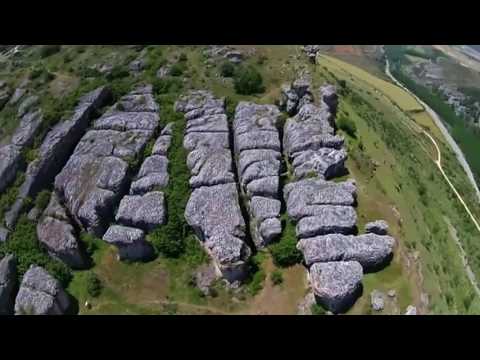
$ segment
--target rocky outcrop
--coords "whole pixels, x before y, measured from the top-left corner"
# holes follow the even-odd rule
[[[244,276],[246,262],[252,253],[244,240],[246,235],[246,225],[241,213],[236,183],[211,186],[205,186],[195,189],[192,193],[185,211],[185,217],[188,223],[194,230],[196,234],[203,243],[207,251],[213,258],[221,274],[228,280],[232,282],[238,280]]]
[[[222,45],[211,45],[202,53],[208,58],[219,58],[217,57],[223,58],[235,64],[241,63],[244,59],[244,55],[243,53],[228,46]]]
[[[168,161],[167,157],[158,155],[153,155],[146,158],[141,167],[136,179],[132,184],[130,191],[130,194],[144,194],[155,189],[161,189],[167,186],[169,180],[168,171]]]
[[[121,201],[115,219],[117,223],[128,226],[142,229],[149,232],[158,226],[165,224],[166,220],[165,201],[163,192],[155,191],[143,195],[125,196]]]
[[[32,264],[28,271],[24,274],[18,294],[15,301],[15,315],[59,315],[66,314],[72,305],[69,297],[63,289],[58,281],[55,279],[42,268]]]
[[[385,303],[384,294],[381,292],[377,290],[373,290],[370,296],[371,300],[371,306],[374,311],[381,311],[384,309]]]
[[[162,131],[153,148],[152,155],[146,158],[130,187],[129,195],[122,197],[115,218],[118,225],[112,225],[104,236],[104,240],[116,246],[119,252],[119,260],[142,261],[150,260],[154,254],[153,248],[145,238],[145,232],[149,232],[166,223],[166,206],[164,193],[158,190],[167,186],[169,181],[168,172],[168,160],[166,156],[170,144],[173,124],[169,124]],[[163,143],[159,152],[159,143]],[[170,139],[165,140],[166,136]]]
[[[86,257],[75,234],[75,230],[65,209],[60,202],[56,194],[54,193],[37,226],[37,235],[38,239],[42,245],[48,251],[49,255],[62,261],[73,269],[84,269],[89,265]]]
[[[309,269],[309,279],[317,301],[328,310],[337,313],[347,310],[361,293],[361,282],[364,272],[377,271],[392,259],[395,240],[386,234],[386,223],[380,221],[368,225],[366,234],[355,236],[357,217],[354,207],[356,203],[356,186],[354,181],[332,182],[326,180],[344,174],[344,165],[347,155],[343,148],[344,139],[335,135],[334,121],[338,105],[338,97],[333,86],[327,85],[320,88],[321,99],[319,106],[315,105],[308,94],[307,101],[303,104],[297,105],[300,92],[291,92],[290,109],[294,112],[298,110],[295,116],[286,121],[284,133],[284,151],[291,165],[294,181],[284,187],[284,196],[288,214],[296,223],[296,235],[300,239],[296,248],[303,253],[305,264]],[[303,91],[308,92],[306,84]],[[313,54],[317,49],[311,49]]]
[[[278,200],[279,196],[278,187],[281,163],[281,145],[278,130],[276,126],[280,115],[278,108],[273,105],[260,105],[249,102],[240,102],[237,106],[233,125],[235,156],[237,160],[237,170],[242,193],[245,194],[251,220],[251,232],[255,245],[261,248],[272,242],[281,232],[280,212],[282,203]],[[263,185],[262,187],[248,186],[254,181]]]
[[[347,154],[343,147],[343,139],[338,136],[334,136],[334,128],[332,124],[336,108],[330,106],[322,99],[320,107],[310,103],[304,104],[295,116],[288,119],[285,125],[284,136],[284,149],[285,153],[291,161],[295,178],[301,178],[316,176],[324,179],[328,179],[343,174],[344,170],[344,164],[347,158]],[[325,87],[321,89],[326,92],[325,99],[332,98],[331,87]],[[329,99],[329,103],[334,104]]]
[[[311,63],[315,63],[317,54],[321,49],[321,45],[304,45],[303,48],[303,50],[308,57]]]
[[[106,242],[117,247],[119,260],[142,261],[149,260],[153,257],[154,253],[152,245],[145,239],[145,234],[142,230],[135,228],[117,225],[111,225],[103,237]]]
[[[382,220],[379,220],[365,224],[365,232],[367,233],[371,233],[379,235],[387,235],[388,233],[388,225],[386,221]]]
[[[365,271],[378,268],[388,262],[392,257],[395,240],[389,236],[382,236],[374,234],[365,234],[357,236],[349,235],[348,236],[336,233],[332,233],[327,235],[301,239],[297,245],[297,247],[304,255],[306,265],[309,266],[317,262],[346,261],[356,261],[360,263]]]
[[[21,148],[31,145],[38,130],[43,120],[43,116],[40,109],[34,109],[36,110],[31,110],[20,118],[20,122],[18,126],[13,134],[11,139],[11,143]]]
[[[287,184],[284,189],[284,196],[287,207],[287,211],[290,217],[297,221],[297,236],[300,238],[311,237],[317,235],[332,233],[340,233],[347,234],[352,233],[355,229],[357,217],[353,206],[356,200],[356,185],[352,180],[339,183],[328,182],[321,179],[306,179]]]
[[[21,165],[21,158],[22,158],[20,149],[14,145],[7,145],[0,148],[0,192],[2,192],[15,180],[16,174],[19,169]]]
[[[55,180],[55,188],[75,221],[90,233],[98,237],[102,237],[108,225],[114,216],[114,209],[128,190],[129,184],[129,172],[133,170],[133,160],[140,156],[157,128],[159,123],[158,106],[155,102],[151,93],[151,86],[144,86],[133,90],[130,94],[123,97],[100,118],[95,121],[93,128],[84,135],[76,147],[73,154]]]
[[[334,313],[338,313],[343,312],[353,305],[360,294],[362,289],[361,281],[363,276],[362,266],[358,262],[352,261],[345,262],[343,261],[334,262],[316,263],[312,265],[309,272],[310,282],[316,298],[319,303],[326,308]]]
[[[101,87],[83,96],[74,110],[73,115],[67,120],[61,121],[48,132],[42,144],[39,149],[37,158],[29,164],[25,174],[25,181],[20,187],[17,199],[6,216],[6,224],[9,228],[13,228],[23,207],[24,201],[27,197],[34,198],[38,192],[52,183],[55,177],[66,163],[75,146],[83,135],[90,124],[97,111],[102,107],[110,100],[111,94],[109,89],[105,87]]]
[[[192,175],[190,182],[193,190],[185,211],[185,218],[203,244],[205,248],[212,258],[219,274],[231,282],[242,280],[247,274],[247,262],[251,254],[251,250],[245,242],[246,234],[246,226],[241,211],[233,167],[229,138],[229,132],[227,118],[225,114],[225,100],[216,98],[208,91],[193,91],[179,99],[175,105],[175,109],[185,114],[186,124],[186,134],[184,140],[184,146],[189,152],[187,160],[187,165]]]
[[[0,226],[0,243],[7,241],[9,235],[9,231],[6,229]]]
[[[17,276],[16,261],[13,255],[8,255],[0,260],[0,315],[10,315],[14,313],[14,307],[15,293],[17,285]]]
[[[11,90],[9,86],[7,85],[5,81],[0,81],[0,110],[2,110],[5,105],[8,101],[11,95]]]
[[[305,79],[298,79],[290,84],[283,85],[281,91],[281,95],[279,105],[281,109],[285,111],[291,116],[295,115],[301,107],[305,104],[313,102],[313,96],[310,89],[310,84],[309,80]]]

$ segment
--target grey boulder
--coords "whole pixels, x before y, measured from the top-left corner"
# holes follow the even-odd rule
[[[388,231],[388,225],[386,221],[382,220],[379,220],[365,224],[365,232],[367,233],[371,233],[381,235],[387,235]]]
[[[13,255],[8,255],[0,260],[0,315],[10,315],[14,313],[15,292],[17,284],[17,274],[16,261]]]
[[[65,209],[61,204],[57,196],[53,194],[50,200],[49,204],[45,210],[43,215],[37,226],[37,235],[38,239],[52,257],[59,259],[73,269],[84,269],[89,265],[85,255],[75,234],[75,230],[72,225]]]
[[[59,315],[66,314],[72,306],[71,301],[69,297],[63,289],[58,281],[49,274],[42,268],[32,264],[29,269],[24,275],[15,303],[15,315]]]
[[[310,268],[309,276],[313,291],[318,302],[328,310],[334,313],[341,313],[348,309],[357,299],[361,292],[361,283],[363,276],[362,266],[358,262],[352,261],[347,262],[338,262],[316,263]]]
[[[160,225],[164,224],[166,220],[166,215],[164,193],[156,191],[148,193],[142,196],[126,196],[121,200],[115,220],[119,223],[123,225],[140,228],[147,231],[153,230]]]
[[[296,246],[304,255],[306,265],[309,266],[314,263],[318,262],[341,261],[358,261],[366,271],[374,270],[387,263],[392,258],[395,241],[391,236],[382,236],[374,234],[365,234],[357,236],[337,234],[330,234],[311,238],[301,239]]]
[[[135,228],[117,225],[111,225],[103,237],[103,240],[112,245],[116,246],[118,249],[119,260],[141,261],[150,260],[154,253],[151,244],[145,239],[145,235],[142,230]]]

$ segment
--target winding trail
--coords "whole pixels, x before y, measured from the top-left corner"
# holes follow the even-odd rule
[[[390,79],[398,86],[408,93],[413,97],[423,106],[425,110],[430,116],[433,120],[436,125],[439,129],[447,142],[452,149],[474,188],[477,195],[479,202],[480,200],[480,191],[476,182],[474,176],[468,163],[465,158],[464,154],[458,145],[452,137],[437,113],[401,83],[391,74],[390,69],[390,65],[388,59],[386,59],[386,63],[385,72]],[[441,154],[437,144],[433,138],[424,130],[422,129],[425,134],[430,138],[435,145],[440,157]],[[439,156],[439,161],[441,160]]]
[[[480,200],[480,193],[473,177],[473,175],[463,154],[458,146],[450,135],[436,112],[414,94],[402,84],[391,74],[388,60],[387,58],[385,72],[392,80],[397,85],[414,97],[425,109],[440,129],[445,138],[454,151],[461,164],[465,170],[476,191],[477,195]],[[480,233],[480,225],[477,221],[467,205],[443,169],[441,161],[442,156],[440,148],[434,138],[425,130],[415,123],[414,124],[417,130],[427,136],[433,144],[437,153],[437,159],[434,161],[440,172],[465,209],[465,210]],[[480,297],[480,288],[475,275],[468,263],[465,251],[459,239],[455,235],[454,239],[460,250],[460,255],[463,261],[465,271],[469,280],[477,295]]]

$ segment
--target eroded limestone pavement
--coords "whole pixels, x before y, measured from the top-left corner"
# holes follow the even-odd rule
[[[356,186],[354,181],[334,182],[327,180],[345,174],[344,165],[347,155],[343,147],[344,139],[335,134],[334,123],[338,102],[338,98],[333,86],[327,85],[321,88],[319,105],[314,104],[309,85],[300,80],[285,88],[282,102],[290,114],[297,113],[286,121],[284,132],[284,151],[291,164],[293,181],[284,186],[284,196],[288,214],[296,223],[296,233],[299,240],[297,247],[304,255],[305,264],[309,272],[309,281],[317,302],[333,313],[343,312],[353,304],[362,291],[361,283],[364,272],[376,271],[386,264],[392,257],[395,240],[386,234],[387,224],[382,221],[366,225],[366,234],[355,236],[357,216],[354,207],[356,200]]]
[[[363,273],[380,270],[392,257],[395,240],[387,234],[388,225],[383,220],[367,224],[364,234],[356,235],[356,186],[354,181],[332,182],[332,178],[345,174],[346,153],[343,138],[335,134],[335,120],[338,98],[333,85],[320,88],[317,105],[309,81],[300,79],[282,88],[280,107],[289,114],[281,138],[279,128],[281,113],[277,106],[240,101],[230,124],[227,118],[224,99],[217,98],[209,91],[195,90],[181,96],[175,104],[175,110],[184,113],[186,124],[183,146],[188,151],[187,164],[191,174],[189,181],[192,191],[184,216],[212,259],[218,276],[238,285],[248,274],[250,257],[254,248],[261,249],[280,237],[282,230],[280,216],[284,199],[288,216],[296,223],[297,247],[303,254],[312,291],[309,296],[334,313],[343,312],[353,304],[361,292]],[[169,183],[167,152],[172,139],[172,122],[160,130],[159,107],[153,98],[151,85],[142,85],[135,88],[95,120],[96,113],[110,101],[109,88],[100,88],[81,98],[71,118],[54,127],[45,138],[36,160],[29,164],[17,201],[7,214],[6,225],[13,228],[26,197],[33,197],[50,183],[54,182],[54,189],[49,204],[39,219],[37,230],[39,240],[51,255],[75,269],[88,268],[88,259],[78,237],[82,229],[117,247],[120,260],[147,261],[154,255],[153,247],[146,239],[146,234],[167,221],[164,189]],[[0,299],[3,307],[19,313],[53,314],[67,312],[71,304],[58,282],[39,267],[32,266],[24,276],[15,304],[11,301],[16,275],[15,260],[7,256],[0,264]],[[21,135],[28,126],[21,125],[9,146],[21,146],[29,143],[32,135]],[[27,111],[35,99],[28,98],[20,113],[33,119],[42,113]],[[281,189],[282,158],[288,161],[288,183]],[[152,152],[143,160],[144,151],[149,141],[155,141]],[[2,186],[12,180],[2,174]],[[7,168],[11,162],[2,162]]]

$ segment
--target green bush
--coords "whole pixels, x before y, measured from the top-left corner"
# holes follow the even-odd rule
[[[129,72],[126,67],[118,65],[116,66],[114,66],[110,72],[106,75],[106,79],[110,81],[113,80],[117,79],[121,79],[125,78],[129,76]]]
[[[281,271],[277,270],[273,271],[270,277],[273,284],[275,285],[279,285],[283,283],[283,276]]]
[[[154,93],[159,95],[163,94],[174,93],[178,93],[183,89],[183,85],[180,79],[174,78],[170,78],[158,79],[153,80],[152,83]]]
[[[259,270],[254,273],[254,274],[251,281],[248,283],[247,290],[250,295],[253,296],[257,295],[263,288],[266,275],[264,271],[265,270]]]
[[[235,68],[233,64],[230,62],[227,61],[223,63],[220,68],[221,75],[224,77],[231,77],[233,76],[235,72]]]
[[[42,190],[37,196],[35,200],[35,207],[41,211],[43,211],[47,206],[50,200],[51,195],[50,191],[46,190]]]
[[[99,242],[101,242],[101,240],[86,232],[81,232],[80,235],[80,241],[84,244],[87,254],[91,256],[99,247]]]
[[[0,194],[0,221],[3,221],[5,213],[9,210],[16,200],[18,193],[19,188],[22,184],[25,178],[24,173],[19,173],[16,178],[14,182],[11,186],[7,188],[7,190]]]
[[[66,287],[73,277],[70,269],[65,264],[50,257],[40,245],[37,238],[36,231],[36,224],[27,219],[26,215],[22,215],[17,223],[15,230],[11,233],[7,242],[0,244],[0,257],[10,253],[16,256],[19,280],[32,264],[43,267],[65,287]]]
[[[272,244],[269,248],[271,254],[275,265],[281,267],[288,267],[302,262],[303,257],[302,254],[296,247],[297,242],[295,230],[295,226],[289,221],[287,221],[286,225],[281,238],[279,242]]]
[[[103,287],[101,281],[93,271],[89,271],[86,276],[86,286],[87,292],[90,296],[94,297],[98,297],[99,296],[101,292]]]
[[[235,90],[238,94],[245,95],[250,95],[264,92],[263,78],[259,72],[252,66],[241,66],[236,70],[234,77],[234,86]]]
[[[61,45],[43,45],[40,49],[39,53],[41,58],[45,58],[50,56],[61,51]]]
[[[347,133],[347,134],[353,138],[356,138],[356,134],[357,130],[356,125],[354,121],[348,118],[344,117],[340,117],[337,121],[337,125],[339,129],[340,129]]]
[[[166,201],[168,205],[168,219],[166,224],[153,231],[149,236],[152,243],[160,254],[167,257],[177,258],[185,254],[188,248],[188,239],[191,235],[190,229],[184,218],[184,211],[190,195],[190,190],[189,181],[190,173],[186,164],[187,152],[183,147],[183,138],[185,127],[185,121],[183,115],[174,111],[173,106],[176,96],[174,93],[167,95],[158,95],[157,99],[160,105],[161,111],[160,117],[164,123],[174,122],[172,141],[169,150],[169,167],[170,181],[165,191]]]
[[[186,66],[183,64],[185,63],[177,63],[171,66],[169,74],[172,76],[177,77],[183,75],[186,69]]]
[[[162,226],[151,233],[150,237],[153,244],[160,254],[169,258],[178,258],[185,252],[185,241],[182,235],[183,231],[183,220],[178,218],[176,215],[171,215],[166,225]]]

